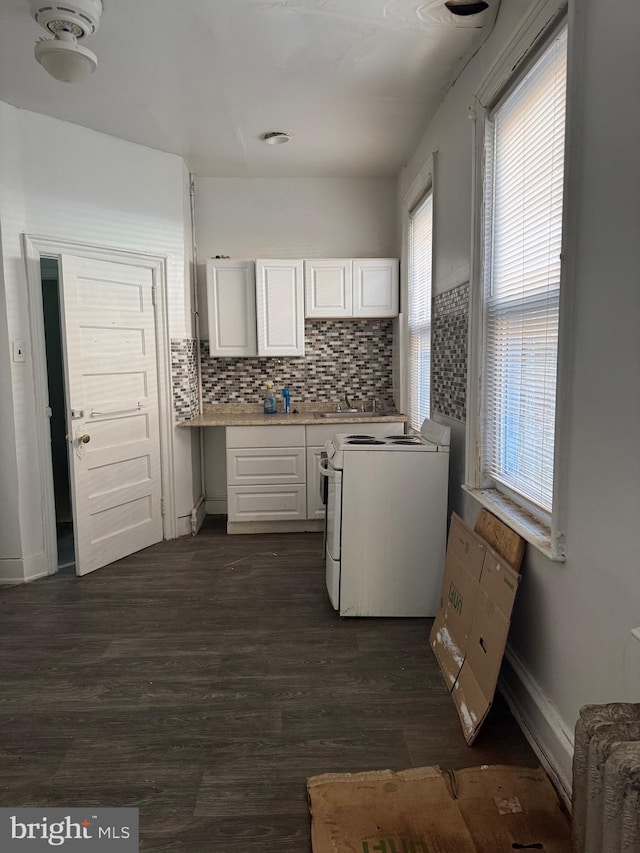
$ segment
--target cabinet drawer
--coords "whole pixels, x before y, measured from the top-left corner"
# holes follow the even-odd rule
[[[304,520],[306,516],[306,485],[288,485],[229,486],[228,491],[228,522],[255,521],[270,521],[299,519]]]
[[[293,447],[305,447],[305,425],[275,425],[273,426],[235,426],[226,428],[226,440],[227,448]]]
[[[362,434],[382,436],[405,433],[403,421],[393,422],[351,422],[317,425],[307,425],[306,430],[306,446],[322,446],[337,433]]]
[[[305,453],[304,448],[276,448],[233,448],[227,450],[227,482],[229,486],[247,484],[271,484],[304,483],[306,479],[305,468]]]

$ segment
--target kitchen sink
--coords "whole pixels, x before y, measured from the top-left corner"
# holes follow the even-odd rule
[[[360,420],[366,420],[366,419],[389,415],[394,413],[383,411],[369,412],[353,411],[335,411],[333,412],[315,412],[314,415],[317,418],[334,418]]]

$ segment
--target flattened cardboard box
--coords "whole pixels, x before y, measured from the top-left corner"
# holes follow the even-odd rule
[[[451,520],[443,579],[440,606],[431,633],[431,642],[445,682],[449,690],[453,689],[464,661],[467,638],[470,632],[475,608],[475,603],[486,550],[484,541],[465,525],[454,512]]]
[[[512,568],[479,536],[454,513],[451,522],[447,550],[440,607],[430,634],[430,642],[447,687],[452,695],[467,743],[472,744],[492,704],[508,634],[511,613],[520,579],[519,573]]]
[[[553,788],[542,769],[510,766],[486,767],[444,772],[437,767],[416,768],[396,773],[389,770],[352,774],[326,774],[308,779],[307,784],[312,822],[312,846],[314,853],[474,853],[490,853],[525,848],[542,849],[548,853],[570,853],[570,825]]]

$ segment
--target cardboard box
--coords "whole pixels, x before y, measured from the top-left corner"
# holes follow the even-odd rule
[[[467,743],[472,744],[492,704],[508,634],[512,609],[521,576],[475,532],[466,526],[457,515],[453,514],[449,534],[440,608],[432,626],[430,641],[446,685],[452,695]]]
[[[477,593],[485,555],[485,542],[465,525],[457,515],[453,514],[450,527],[441,594],[440,607],[431,634],[431,642],[437,657],[444,680],[450,690],[455,684],[463,664],[467,639],[471,629]]]
[[[314,853],[427,853],[490,853],[525,848],[542,849],[548,853],[570,853],[570,824],[551,785],[542,769],[510,766],[484,767],[451,772],[442,771],[437,767],[417,768],[396,773],[388,770],[351,774],[326,774],[308,779],[307,784],[312,822],[312,846]]]

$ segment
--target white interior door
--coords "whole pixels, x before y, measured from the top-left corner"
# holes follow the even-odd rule
[[[77,574],[85,574],[163,539],[155,322],[152,270],[125,264],[63,255],[60,262],[70,453]]]

